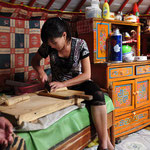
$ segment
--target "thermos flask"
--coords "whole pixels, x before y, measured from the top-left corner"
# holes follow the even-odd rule
[[[110,53],[110,61],[114,63],[118,63],[122,62],[122,35],[119,30],[118,27],[111,36],[111,40]]]

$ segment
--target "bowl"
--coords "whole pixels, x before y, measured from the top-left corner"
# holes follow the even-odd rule
[[[131,56],[133,57],[124,57],[123,60],[125,62],[133,62],[135,58],[135,56]]]
[[[126,62],[130,62],[134,61],[135,57],[135,56],[132,55],[135,53],[132,52],[127,53],[123,54],[123,61]]]
[[[123,54],[131,52],[132,48],[131,46],[127,45],[123,45],[122,48],[122,52]]]

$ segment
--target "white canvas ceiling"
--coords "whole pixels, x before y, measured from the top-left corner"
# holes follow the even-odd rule
[[[32,7],[40,7],[46,8],[47,4],[50,3],[52,3],[51,4],[50,8],[47,9],[52,10],[61,10],[62,6],[68,1],[69,1],[68,4],[64,10],[65,11],[69,11],[74,12],[77,7],[80,3],[83,3],[82,7],[80,9],[83,13],[86,7],[90,5],[90,1],[92,0],[1,0],[3,1],[11,3],[18,4],[29,5],[29,3],[32,3]],[[123,7],[122,12],[125,14],[131,12],[133,8],[133,4],[136,2],[140,4],[139,6],[139,10],[140,14],[145,14],[147,11],[149,15],[150,13],[150,11],[148,11],[150,8],[150,0],[108,0],[109,3],[111,3],[110,7],[110,11],[113,12],[117,12],[123,4],[124,3],[126,3],[127,4]],[[104,0],[100,0],[100,7],[101,9],[104,2]]]

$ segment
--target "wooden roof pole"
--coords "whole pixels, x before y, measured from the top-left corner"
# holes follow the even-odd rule
[[[74,10],[74,12],[78,12],[82,6],[85,2],[87,0],[81,0],[81,1],[78,5]]]
[[[149,14],[150,10],[150,5],[149,8],[146,10],[144,14]]]
[[[138,8],[139,6],[143,1],[144,0],[139,0],[137,3]]]
[[[128,2],[130,0],[125,0],[123,4],[121,6],[117,12],[122,11],[125,6]]]
[[[49,9],[54,2],[56,0],[50,0],[46,6],[45,9]]]
[[[16,0],[10,0],[10,3],[15,3]]]
[[[109,7],[111,5],[114,0],[110,0],[109,3]]]
[[[28,4],[28,6],[32,7],[36,0],[30,0]]]
[[[60,9],[62,11],[64,11],[66,7],[67,7],[71,0],[66,0],[66,2],[64,4]]]

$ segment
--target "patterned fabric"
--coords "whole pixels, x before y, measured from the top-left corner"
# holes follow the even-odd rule
[[[5,80],[8,79],[19,81],[30,81],[38,78],[37,74],[31,66],[31,59],[40,46],[41,45],[41,41],[40,36],[41,28],[45,20],[32,20],[18,19],[0,18],[0,82],[1,80],[0,86],[4,86]],[[47,60],[42,60],[41,64],[43,68],[49,70],[49,58],[45,59]]]
[[[51,48],[50,46],[42,44],[38,51],[41,56],[45,58],[49,55],[50,57],[50,61],[52,72],[52,80],[55,81],[64,81],[70,79],[71,79],[82,73],[81,70],[81,64],[80,60],[88,56],[89,56],[89,51],[86,42],[83,40],[75,38],[72,38],[71,45],[71,53],[69,58],[63,58],[58,56],[58,54],[57,50]]]
[[[62,18],[71,19],[76,17],[81,18],[85,18],[85,13],[80,13],[82,12],[77,13],[61,11],[53,10],[50,11],[42,8],[34,7],[27,7],[21,4],[16,5],[0,1],[0,14],[1,16],[17,18],[30,19],[46,19],[52,17],[61,16]]]
[[[13,134],[13,138],[14,140],[12,144],[8,146],[5,150],[26,150],[26,145],[24,139],[21,138],[15,134]]]

